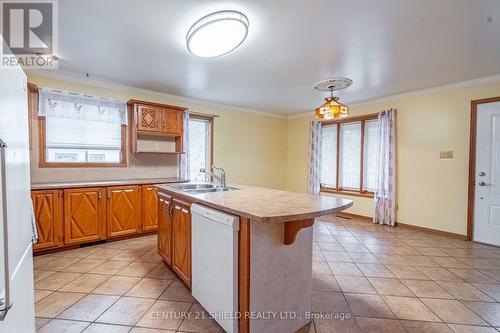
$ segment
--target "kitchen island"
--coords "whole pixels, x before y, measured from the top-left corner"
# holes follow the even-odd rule
[[[316,217],[337,213],[346,209],[352,205],[352,201],[340,198],[313,195],[247,186],[236,186],[237,189],[229,191],[188,191],[167,184],[157,186],[159,194],[159,253],[185,283],[191,286],[191,219],[190,206],[194,203],[234,215],[239,217],[238,246],[238,292],[239,332],[280,332],[287,333],[296,331],[311,321],[309,315],[311,310],[313,224]]]

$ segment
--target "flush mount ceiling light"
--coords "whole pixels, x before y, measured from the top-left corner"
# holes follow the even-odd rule
[[[228,53],[232,51],[242,44],[248,33],[248,28],[249,22],[247,17],[243,14],[237,11],[228,10],[215,12],[203,17],[195,23],[189,30],[186,37],[187,49],[196,56],[205,57],[217,57]]]
[[[336,77],[317,82],[313,85],[314,89],[321,91],[330,91],[330,97],[325,98],[325,103],[319,107],[315,109],[315,116],[319,119],[325,119],[325,120],[345,117],[348,115],[349,107],[339,102],[339,98],[333,96],[333,91],[344,89],[352,85],[352,80],[347,78],[341,77]]]

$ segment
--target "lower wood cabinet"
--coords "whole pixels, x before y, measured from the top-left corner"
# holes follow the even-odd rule
[[[158,198],[158,191],[156,187],[151,185],[142,185],[142,231],[150,231],[157,230],[158,226],[158,205],[159,201]]]
[[[90,242],[104,239],[106,235],[106,203],[103,197],[105,189],[101,188],[80,188],[76,189],[64,189],[64,244],[72,244]]]
[[[31,193],[39,238],[38,242],[33,248],[35,252],[107,239],[138,235],[148,232],[153,232],[158,229],[159,220],[158,216],[159,210],[158,191],[154,185],[128,185],[122,186],[83,188],[76,188],[41,190],[33,190]]]
[[[190,203],[185,202],[175,198],[172,198],[172,212],[171,216],[172,220],[172,268],[187,285],[191,286],[191,218]]]
[[[124,186],[108,187],[106,190],[107,201],[106,206],[107,214],[107,218],[106,222],[107,226],[107,237],[110,238],[131,235],[140,232],[142,223],[141,212],[141,195],[139,186],[134,185],[132,186]]]
[[[172,200],[171,196],[161,193],[158,196],[158,251],[159,253],[168,265],[172,265],[172,220],[171,216]]]
[[[34,191],[30,194],[33,202],[34,213],[38,232],[38,242],[33,246],[34,250],[41,250],[59,247],[59,246],[63,245],[63,209],[62,190],[41,190],[39,191]]]

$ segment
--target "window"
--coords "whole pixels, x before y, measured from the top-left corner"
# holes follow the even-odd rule
[[[120,166],[126,166],[126,126],[127,116],[125,103],[89,96],[43,88],[40,92],[40,99],[39,113],[41,137],[40,148],[40,166],[45,167]]]
[[[369,115],[361,117],[355,117],[333,121],[323,122],[322,127],[321,149],[320,164],[321,190],[327,192],[334,192],[354,195],[373,196],[376,186],[376,170],[378,142],[378,122],[377,115]]]
[[[205,173],[201,173],[199,169],[204,168],[209,171],[211,168],[213,157],[213,117],[202,116],[191,114],[189,122],[189,159],[190,177],[192,181],[201,181],[199,182],[209,181],[210,179]]]

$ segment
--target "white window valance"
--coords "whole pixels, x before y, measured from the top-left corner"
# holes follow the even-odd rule
[[[127,106],[125,102],[100,97],[48,88],[41,88],[39,91],[39,115],[48,117],[72,119],[76,120],[91,121],[118,124],[127,124]]]

